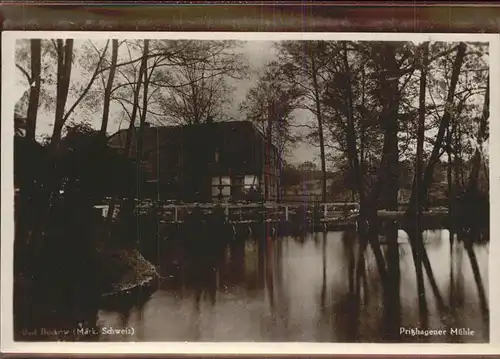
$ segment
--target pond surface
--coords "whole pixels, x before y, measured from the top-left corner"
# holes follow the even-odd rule
[[[364,257],[365,270],[358,280],[353,271],[358,254],[356,234],[351,232],[333,232],[308,234],[298,237],[283,237],[240,240],[224,247],[194,252],[185,248],[180,241],[165,242],[158,248],[157,263],[161,277],[156,291],[144,302],[119,308],[101,309],[98,313],[98,325],[109,328],[133,328],[133,335],[100,335],[100,341],[201,341],[348,342],[385,342],[385,334],[389,329],[398,334],[392,341],[411,342],[488,342],[489,325],[486,310],[488,303],[481,303],[478,287],[483,286],[486,300],[488,296],[488,244],[474,246],[481,282],[473,273],[469,252],[457,240],[451,247],[448,230],[424,231],[424,241],[438,291],[445,305],[445,310],[439,307],[436,295],[425,272],[424,277],[427,311],[419,311],[415,266],[407,235],[402,231],[398,231],[398,244],[400,276],[398,296],[397,286],[389,289],[399,300],[399,311],[385,301],[374,255],[369,247]],[[447,330],[447,335],[411,335],[411,329]],[[386,246],[382,245],[383,254],[387,259]],[[359,295],[355,294],[359,282]]]

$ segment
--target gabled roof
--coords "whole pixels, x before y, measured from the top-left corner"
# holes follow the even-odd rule
[[[218,132],[228,137],[234,136],[233,133],[235,131],[253,136],[259,136],[261,140],[264,140],[264,136],[251,121],[225,121],[223,122],[204,123],[195,125],[173,126],[148,126],[143,128],[143,143],[144,151],[147,152],[169,144],[187,131],[197,131],[202,134],[214,129]],[[112,147],[121,148],[125,146],[128,129],[123,129],[110,136],[108,141]],[[135,145],[133,136],[131,150],[134,151]],[[134,135],[140,130],[135,127]]]

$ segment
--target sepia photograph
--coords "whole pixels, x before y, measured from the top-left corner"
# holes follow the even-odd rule
[[[12,290],[12,341],[17,342],[58,342],[435,343],[490,343],[490,84],[490,49],[490,36],[449,36],[394,36],[388,40],[367,33],[362,36],[244,36],[125,36],[105,33],[98,36],[15,37],[12,48],[9,85],[5,91],[13,99],[8,122],[13,153],[12,174],[13,234],[1,240],[12,247],[12,258],[1,257],[12,268]],[[12,151],[3,140],[2,158]]]

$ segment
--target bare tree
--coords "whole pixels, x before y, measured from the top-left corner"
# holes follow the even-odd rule
[[[129,156],[132,140],[133,133],[134,133],[137,116],[140,110],[140,94],[142,82],[147,68],[147,60],[148,44],[149,44],[148,40],[144,40],[144,49],[143,56],[141,61],[136,83],[134,88],[133,97],[132,110],[131,110],[129,126],[127,134],[126,143],[124,151],[124,156]]]
[[[149,40],[143,40],[143,52],[139,69],[133,92],[133,98],[131,114],[129,116],[129,126],[126,135],[125,147],[122,154],[126,157],[129,157],[133,138],[135,134],[135,126],[137,115],[140,109],[140,99],[141,83],[145,77],[147,70],[147,66],[149,50]],[[117,198],[112,198],[109,204],[108,212],[106,220],[106,224],[104,227],[104,235],[109,234],[110,227],[117,203]],[[130,193],[127,201],[121,200],[120,203],[121,204],[120,215],[125,216],[129,215],[134,209],[134,195]],[[140,162],[140,155],[136,156],[137,166]]]
[[[347,104],[347,126],[346,131],[347,155],[350,169],[353,174],[356,188],[360,196],[361,212],[361,221],[360,233],[366,235],[375,255],[376,260],[383,286],[386,287],[387,270],[378,240],[378,236],[373,232],[374,226],[369,224],[372,216],[372,212],[373,205],[368,203],[368,198],[363,185],[363,176],[360,165],[358,156],[354,118],[354,110],[351,79],[351,73],[348,58],[348,52],[347,43],[343,41],[342,46],[343,73],[345,80],[345,96]],[[362,247],[366,246],[366,241],[363,241]],[[368,228],[365,227],[368,222]]]
[[[31,75],[29,79],[30,86],[29,99],[27,114],[27,118],[26,137],[32,141],[35,141],[36,126],[41,86],[41,39],[30,39],[31,51]]]
[[[417,135],[416,161],[415,182],[415,189],[418,190],[421,186],[423,170],[423,156],[424,152],[425,130],[426,104],[427,73],[429,64],[429,43],[427,42],[422,45],[420,84],[419,103],[419,111]],[[421,211],[421,207],[417,199],[417,208],[415,208],[417,214],[420,215]]]
[[[109,73],[106,86],[104,92],[103,112],[102,119],[101,129],[100,130],[102,135],[105,135],[107,130],[109,118],[109,112],[110,108],[111,96],[113,88],[113,84],[115,76],[117,64],[118,52],[119,44],[117,39],[112,39],[112,49],[111,62],[109,68]]]
[[[309,110],[315,115],[317,122],[316,131],[319,141],[321,169],[323,174],[322,183],[322,200],[326,201],[327,192],[326,179],[326,161],[324,131],[324,123],[322,103],[322,95],[324,83],[322,74],[330,56],[326,56],[327,46],[325,41],[309,41],[305,42],[297,41],[286,41],[278,44],[277,46],[279,53],[279,61],[283,66],[288,76],[288,80],[297,85],[303,92],[303,107]]]
[[[482,114],[479,121],[479,128],[477,136],[477,143],[472,162],[472,166],[467,187],[467,191],[471,193],[477,189],[478,180],[481,164],[481,160],[485,160],[482,153],[483,145],[484,141],[488,139],[488,135],[487,131],[489,115],[490,95],[489,83],[488,81],[486,92],[484,97],[484,101]]]
[[[426,196],[432,181],[434,169],[440,157],[446,130],[452,117],[454,114],[454,102],[455,92],[462,64],[464,59],[466,47],[465,43],[460,43],[455,60],[453,65],[450,83],[446,101],[446,109],[441,119],[438,132],[433,149],[423,174],[423,178],[419,190],[416,189],[416,181],[414,178],[414,183],[409,205],[409,211],[413,211],[415,208],[415,203],[422,203]]]
[[[246,76],[247,66],[238,52],[239,43],[232,41],[189,41],[182,55],[178,54],[168,59],[169,67],[158,71],[156,78],[152,79],[151,84],[162,87],[163,91],[157,91],[156,98],[160,112],[165,117],[164,121],[183,124],[192,124],[203,123],[209,118],[216,118],[224,115],[225,107],[231,99],[231,93],[232,89],[228,82],[229,79],[240,79]]]
[[[426,102],[427,75],[429,63],[429,42],[425,42],[422,46],[421,55],[419,101],[419,112],[417,134],[417,141],[415,173],[415,190],[419,190],[421,186],[423,169],[423,158],[425,130]],[[421,312],[427,312],[427,305],[425,295],[424,282],[422,270],[422,258],[423,252],[421,247],[413,240],[420,237],[421,205],[417,199],[415,211],[416,219],[417,224],[414,233],[410,233],[412,246],[412,251],[415,263],[417,282],[417,286],[419,293],[419,306]]]
[[[398,119],[400,100],[400,93],[399,80],[402,76],[401,69],[396,57],[397,48],[399,44],[385,43],[378,49],[380,54],[377,62],[381,69],[380,82],[380,99],[382,106],[382,110],[380,118],[384,135],[384,142],[382,158],[380,166],[379,179],[377,186],[376,196],[380,195],[380,207],[387,209],[397,210],[398,202],[398,186],[399,170],[398,165],[399,156],[398,141],[399,123]],[[377,201],[378,197],[373,200]]]
[[[55,117],[53,133],[51,139],[51,147],[57,151],[61,138],[62,130],[65,124],[77,106],[85,97],[92,86],[98,75],[102,70],[101,66],[108,47],[109,41],[106,44],[105,48],[99,56],[95,69],[90,79],[80,95],[69,109],[65,110],[68,97],[73,63],[73,51],[74,39],[69,39],[65,40],[59,39],[53,42],[56,49],[57,57],[57,89]]]
[[[51,140],[51,146],[57,149],[60,140],[63,127],[65,122],[64,113],[69,90],[71,72],[73,63],[73,48],[74,40],[70,39],[66,40],[58,39],[56,44],[57,58],[57,87],[56,106],[54,128]]]
[[[240,110],[259,128],[266,138],[266,148],[269,149],[273,146],[277,147],[278,154],[277,154],[280,170],[282,169],[285,152],[291,148],[294,144],[297,136],[293,134],[294,126],[293,112],[299,107],[299,102],[301,95],[301,91],[295,86],[289,86],[286,82],[279,64],[275,62],[269,65],[267,70],[259,79],[257,83],[248,93],[245,99],[240,106]],[[265,191],[268,187],[268,179],[265,175]],[[265,155],[266,160],[270,159],[271,153]]]

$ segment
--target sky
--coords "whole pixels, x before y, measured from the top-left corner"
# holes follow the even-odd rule
[[[234,88],[232,95],[233,99],[230,105],[230,115],[237,119],[244,119],[238,110],[241,103],[250,89],[256,85],[260,73],[265,70],[266,65],[270,62],[275,59],[276,55],[271,41],[249,41],[244,43],[240,50],[242,55],[246,57],[251,68],[251,75],[249,79],[241,80],[235,80],[230,83]],[[298,143],[291,153],[287,161],[297,164],[307,161],[319,162],[319,149],[306,143]],[[37,123],[37,136],[50,135],[53,130],[54,114],[40,108]],[[127,124],[121,120],[122,107],[115,103],[111,105],[110,114],[110,122],[108,128],[108,133],[114,133]],[[21,97],[29,85],[21,71],[16,68],[16,89],[13,90]],[[298,111],[296,115],[296,119],[300,124],[309,121],[310,117],[307,112],[302,111]],[[101,111],[98,111],[92,118],[92,124],[95,129],[100,128],[101,120]],[[72,77],[72,81],[78,81],[79,74],[76,65],[73,69]],[[66,110],[70,107],[76,98],[69,98],[67,103]],[[84,42],[76,40],[75,43],[75,49]],[[78,110],[75,110],[75,115],[72,117],[78,118]],[[81,83],[84,84],[87,80],[82,78]],[[94,41],[98,47],[98,41]],[[104,43],[100,45],[104,47]]]
[[[231,80],[231,84],[234,88],[230,105],[229,114],[232,118],[243,120],[243,115],[239,113],[238,109],[241,103],[250,89],[256,85],[259,76],[265,69],[267,64],[276,58],[276,53],[273,46],[274,41],[245,41],[240,51],[247,60],[252,70],[250,78],[243,80]],[[303,142],[296,145],[287,161],[295,164],[299,164],[306,161],[312,161],[319,164],[319,148]],[[111,106],[110,121],[108,128],[109,134],[113,133],[127,125],[127,121],[123,121],[122,108],[114,101]],[[39,114],[37,126],[37,135],[47,135],[52,133],[54,118],[54,114],[41,110]],[[21,71],[16,70],[16,84],[19,86],[13,90],[21,95],[28,85],[26,80]],[[305,124],[313,120],[312,115],[307,111],[295,111],[295,119],[298,124]],[[98,108],[91,118],[92,125],[96,128],[100,128],[102,110]],[[85,84],[88,80],[84,78],[78,79],[83,72],[78,73],[78,65],[74,65],[72,76],[72,81],[79,82]],[[92,41],[98,47],[104,48],[105,40]],[[75,40],[75,48],[77,48],[86,42],[82,40]],[[69,98],[66,108],[69,108],[76,98]],[[82,118],[76,109],[74,118]],[[128,54],[120,52],[119,57],[121,59]],[[125,52],[124,47],[120,47],[120,50]],[[483,102],[482,96],[478,101]]]

